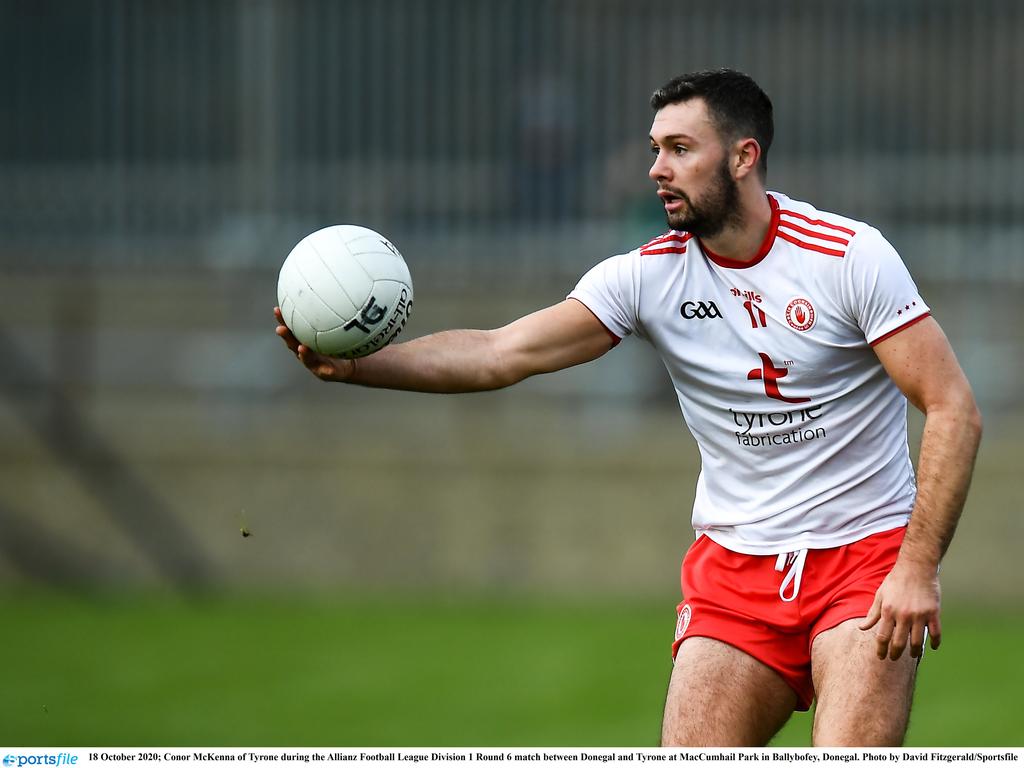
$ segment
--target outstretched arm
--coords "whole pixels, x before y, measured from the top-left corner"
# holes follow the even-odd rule
[[[508,386],[532,375],[551,372],[590,361],[604,354],[614,345],[615,339],[589,309],[573,298],[540,310],[495,330],[458,330],[444,331],[387,347],[367,357],[350,360],[322,356],[298,342],[284,324],[279,309],[274,308],[278,324],[276,332],[309,370],[320,379],[376,387],[438,393],[453,393],[490,390]]]
[[[969,385],[946,338],[935,320],[928,317],[876,346],[875,351],[886,371],[912,404],[926,415],[919,459],[917,496],[905,538],[893,569],[880,586],[873,605],[860,629],[876,628],[878,658],[900,658],[909,641],[911,656],[921,656],[927,626],[933,648],[938,648],[941,638],[938,568],[952,538],[966,498],[981,434],[981,417]]]

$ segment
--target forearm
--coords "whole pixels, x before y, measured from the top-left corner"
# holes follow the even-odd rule
[[[595,359],[609,350],[617,341],[591,311],[577,300],[565,300],[559,304],[537,311],[495,330],[457,330],[440,332],[399,344],[393,344],[369,356],[352,360],[324,356],[300,343],[285,324],[280,308],[273,310],[278,323],[275,332],[312,374],[325,381],[336,381],[374,387],[436,393],[455,393],[491,390],[508,386],[530,376],[557,371]]]
[[[964,505],[981,436],[981,420],[973,399],[969,398],[955,407],[934,408],[927,413],[919,457],[917,496],[905,539],[900,552],[900,560],[917,565],[934,573],[950,544]]]
[[[451,330],[433,334],[398,344],[393,344],[372,355],[354,360],[351,373],[344,378],[345,382],[364,386],[434,393],[459,393],[497,389],[515,382],[515,377],[502,370],[493,332],[476,330]]]

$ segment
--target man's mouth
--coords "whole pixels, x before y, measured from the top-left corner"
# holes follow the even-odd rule
[[[674,213],[681,209],[685,202],[682,197],[666,189],[658,190],[658,196],[662,199],[665,210],[669,213]]]

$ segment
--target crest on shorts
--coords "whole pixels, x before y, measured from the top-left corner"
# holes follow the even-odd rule
[[[688,604],[684,604],[680,610],[678,616],[675,633],[675,641],[680,640],[684,635],[687,629],[691,619],[691,609]]]

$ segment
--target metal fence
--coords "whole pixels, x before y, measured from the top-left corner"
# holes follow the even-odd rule
[[[604,255],[633,246],[662,225],[647,175],[648,94],[672,75],[690,69],[732,66],[752,73],[776,102],[777,140],[771,152],[771,187],[881,226],[911,261],[925,263],[932,279],[1024,280],[1019,255],[1024,238],[1024,74],[1024,5],[1014,0],[691,1],[665,0],[408,0],[3,0],[0,4],[0,105],[0,264],[61,266],[79,263],[194,268],[199,265],[272,267],[309,228],[346,220],[381,229],[430,267],[426,278],[440,283],[501,272],[532,281],[553,269],[573,274]]]

